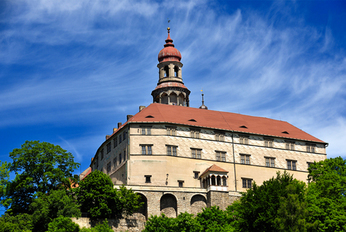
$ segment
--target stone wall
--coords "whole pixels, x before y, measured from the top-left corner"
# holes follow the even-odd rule
[[[135,232],[141,231],[144,229],[146,220],[141,214],[134,214],[134,215],[121,219],[108,219],[108,224],[112,227],[113,231],[118,232],[124,231]],[[98,223],[102,223],[102,220],[92,222],[89,218],[82,217],[80,218],[71,218],[73,222],[74,222],[80,226],[80,228],[89,228],[93,227]]]

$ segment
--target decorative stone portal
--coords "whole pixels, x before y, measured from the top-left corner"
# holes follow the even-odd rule
[[[168,217],[176,218],[177,216],[177,200],[175,196],[171,194],[165,194],[161,197],[160,202],[160,213],[163,213]]]

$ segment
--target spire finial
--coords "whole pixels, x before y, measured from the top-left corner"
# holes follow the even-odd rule
[[[203,89],[201,90],[202,94],[202,105],[198,108],[203,109],[208,109],[207,106],[204,105],[204,96]]]
[[[170,20],[168,18],[168,28],[167,26],[168,35],[170,32],[170,27],[169,26]]]

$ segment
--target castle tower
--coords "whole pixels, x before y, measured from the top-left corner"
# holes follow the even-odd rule
[[[170,36],[170,29],[168,26],[168,36],[165,42],[164,48],[159,52],[158,57],[159,64],[157,66],[159,69],[159,80],[156,88],[152,91],[151,95],[153,96],[153,102],[165,104],[174,105],[189,106],[189,98],[190,90],[186,87],[184,85],[182,78],[182,70],[183,64],[180,62],[181,58],[181,54],[174,46],[173,41]]]

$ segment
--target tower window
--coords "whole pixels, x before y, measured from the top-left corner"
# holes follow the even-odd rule
[[[191,152],[192,158],[202,159],[201,158],[201,153],[202,149],[192,148],[191,147]]]
[[[106,147],[107,147],[107,155],[111,150],[111,142],[109,142]]]
[[[151,183],[151,176],[153,175],[147,175],[143,176],[145,177],[145,183]]]
[[[216,151],[216,160],[219,161],[226,161],[226,152],[220,151]]]
[[[241,144],[248,144],[249,142],[248,141],[248,137],[244,136],[240,136],[239,141]]]
[[[100,152],[101,156],[100,154],[101,157],[101,160],[103,160],[104,154],[104,149],[102,148]]]
[[[111,162],[107,163],[107,174],[109,174],[111,170]]]
[[[201,172],[197,171],[193,171],[194,175],[194,179],[198,179],[199,173]]]
[[[178,180],[178,185],[179,187],[183,187],[183,185],[184,181],[182,180]]]
[[[251,188],[252,186],[252,179],[244,178],[242,178],[242,187],[245,188]]]
[[[296,162],[298,161],[291,160],[287,160],[287,169],[292,170],[296,170]]]
[[[248,164],[249,166],[250,162],[250,155],[244,154],[240,154],[241,162],[241,164]]]
[[[176,128],[170,127],[165,128],[167,129],[167,135],[171,136],[175,136],[176,134]]]
[[[152,155],[152,144],[150,145],[140,145],[142,150],[142,155]]]
[[[177,146],[167,145],[166,144],[167,150],[167,155],[173,156],[177,156]]]
[[[151,135],[151,127],[142,127],[141,130],[141,134],[144,135]]]
[[[267,139],[265,139],[264,142],[264,146],[267,147],[273,147],[273,140]]]
[[[265,157],[266,166],[269,167],[275,167],[275,158],[269,157]]]
[[[191,129],[190,132],[190,136],[193,138],[200,138],[200,131],[199,130]]]
[[[294,143],[295,142],[286,142],[286,149],[289,150],[295,150]]]

